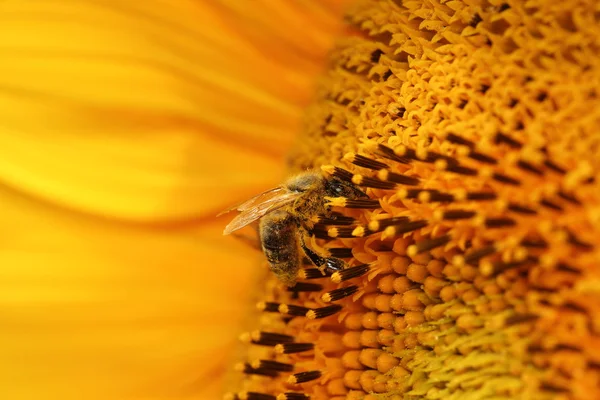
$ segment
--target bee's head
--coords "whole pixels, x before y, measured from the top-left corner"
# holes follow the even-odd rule
[[[334,176],[329,177],[324,180],[325,191],[327,194],[327,196],[334,197],[344,197],[350,199],[368,198],[368,196],[355,185],[353,183],[346,181]]]

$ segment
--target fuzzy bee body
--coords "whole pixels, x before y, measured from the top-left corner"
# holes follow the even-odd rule
[[[298,231],[296,219],[288,212],[279,210],[270,213],[261,218],[259,224],[259,231],[262,249],[269,264],[271,270],[278,276],[281,281],[289,286],[293,286],[295,282],[301,255],[299,249]]]
[[[224,231],[225,236],[259,219],[259,234],[262,248],[271,269],[282,282],[289,286],[294,286],[299,268],[304,254],[314,264],[319,268],[339,269],[343,268],[343,261],[330,257],[323,257],[306,246],[304,238],[312,228],[318,216],[332,216],[325,197],[343,197],[351,199],[366,198],[365,194],[353,184],[336,177],[326,177],[316,172],[308,172],[291,177],[282,185],[262,193],[227,211],[236,210],[241,212],[227,226]]]

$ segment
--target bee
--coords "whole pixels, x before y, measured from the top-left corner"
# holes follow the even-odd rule
[[[368,196],[353,184],[334,176],[326,177],[315,171],[300,174],[292,177],[279,186],[264,192],[223,213],[236,210],[241,212],[226,227],[223,234],[228,235],[258,220],[258,231],[260,243],[271,270],[283,283],[291,287],[295,285],[298,271],[305,255],[319,269],[341,270],[345,264],[341,259],[321,256],[306,245],[305,238],[318,220],[319,215],[334,219],[335,217],[327,203],[326,197],[343,197],[351,199],[365,198]]]

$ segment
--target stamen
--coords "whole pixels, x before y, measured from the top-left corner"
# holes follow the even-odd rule
[[[453,220],[468,219],[473,217],[477,214],[475,211],[463,210],[436,210],[434,213],[434,218],[438,220]]]
[[[287,287],[287,291],[294,292],[318,292],[322,290],[323,286],[319,284],[306,282],[297,282],[295,286],[291,287]]]
[[[410,159],[406,157],[397,155],[394,150],[384,145],[380,144],[379,143],[378,148],[378,149],[383,157],[396,162],[404,164],[408,164],[410,163]]]
[[[335,283],[340,283],[354,278],[359,277],[367,273],[370,269],[370,264],[363,264],[333,273],[331,276],[331,281]]]
[[[496,193],[490,192],[468,192],[466,198],[468,200],[486,201],[491,200],[495,200],[498,198],[497,197]]]
[[[395,217],[376,220],[370,221],[367,227],[369,232],[372,233],[380,232],[389,226],[402,224],[409,222],[409,217]]]
[[[336,198],[331,198],[330,201],[332,206],[337,206],[345,208],[358,209],[376,209],[380,208],[379,199],[358,199]]]
[[[533,215],[537,214],[537,211],[533,209],[514,203],[509,203],[507,209],[513,212],[524,214]]]
[[[346,287],[342,288],[339,288],[323,294],[320,298],[325,302],[331,302],[336,301],[354,294],[358,291],[359,287],[354,285]]]
[[[385,181],[375,178],[354,174],[356,175],[352,175],[352,183],[361,186],[370,188],[374,188],[388,190],[395,188],[396,184],[392,182]]]
[[[446,136],[446,140],[447,140],[452,143],[457,144],[463,145],[468,147],[471,148],[475,147],[475,143],[469,140],[451,133],[450,133]]]
[[[459,265],[464,264],[478,265],[479,260],[496,252],[497,252],[497,248],[493,245],[489,245],[481,248],[472,250],[463,256],[458,256],[462,261],[461,263],[459,260]],[[455,266],[458,263],[453,262]]]
[[[258,303],[257,304],[257,308],[259,311],[268,312],[279,312],[279,309],[280,303],[270,302],[260,302]]]
[[[319,279],[326,278],[326,277],[331,275],[331,273],[327,270],[322,271],[322,270],[315,268],[304,268],[299,271],[299,278],[304,280]]]
[[[327,251],[328,252],[330,257],[338,258],[343,259],[347,258],[351,258],[353,257],[352,248],[328,248]]]
[[[413,245],[410,245],[407,249],[407,254],[409,257],[413,257],[419,254],[447,244],[452,238],[450,234],[448,234],[432,239],[422,240]]]
[[[243,373],[249,375],[258,375],[271,377],[275,377],[280,376],[278,372],[273,370],[254,368],[248,363],[239,363],[235,365],[235,370]]]
[[[353,153],[347,153],[343,158],[343,159],[352,163],[358,166],[374,170],[379,170],[389,168],[386,164],[379,161],[374,160],[365,156]]]
[[[499,182],[515,186],[521,185],[521,181],[515,178],[510,177],[506,175],[500,173],[494,172],[491,178]]]
[[[377,175],[380,180],[384,181],[393,182],[393,183],[412,186],[418,185],[421,181],[417,178],[389,171],[389,170],[384,169],[379,171]]]
[[[335,304],[329,306],[313,309],[306,312],[305,316],[310,319],[319,319],[327,317],[335,314],[342,310],[342,306]]]
[[[541,205],[554,211],[564,211],[564,209],[560,206],[548,200],[544,199],[540,201],[540,205]]]
[[[314,350],[314,343],[282,343],[284,344],[279,344],[275,346],[275,352],[279,354],[288,354],[299,353]]]
[[[424,220],[417,221],[413,221],[402,224],[394,225],[385,228],[384,232],[387,237],[392,237],[401,235],[410,232],[421,229],[427,226],[428,222]]]
[[[307,395],[302,393],[287,392],[278,395],[276,400],[310,400],[310,396]]]
[[[516,225],[516,221],[510,218],[485,218],[485,219],[484,223],[487,228],[501,228],[505,227],[514,226]]]
[[[297,373],[292,375],[288,378],[287,383],[292,384],[299,384],[315,380],[321,377],[322,375],[321,371],[316,370],[314,371],[309,371]]]
[[[284,363],[272,360],[264,360],[260,359],[262,360],[257,360],[249,364],[255,369],[271,370],[279,372],[289,372],[293,371],[294,365],[288,363]]]
[[[242,392],[238,394],[240,400],[276,400],[276,397],[272,395],[262,393],[254,392]]]
[[[294,341],[294,337],[287,335],[278,333],[259,331],[254,331],[247,334],[242,334],[240,338],[243,341],[248,341],[248,339],[254,344],[259,345],[270,346],[274,346],[278,344],[285,343],[290,343]]]
[[[298,316],[300,317],[305,316],[310,309],[306,307],[295,305],[284,304],[280,304],[278,308],[278,310],[280,313],[292,316]]]
[[[506,135],[500,132],[497,132],[495,137],[494,139],[497,144],[501,143],[506,144],[510,147],[516,149],[520,149],[522,148],[522,144]]]
[[[520,160],[516,163],[517,167],[527,172],[529,172],[541,177],[542,176],[544,176],[544,172],[530,163],[526,161],[522,160]]]
[[[535,321],[539,318],[539,316],[535,314],[528,313],[522,314],[518,314],[518,313],[504,319],[504,326],[509,326],[524,323]]]

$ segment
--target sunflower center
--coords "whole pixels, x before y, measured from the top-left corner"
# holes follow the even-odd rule
[[[289,158],[291,170],[320,169],[325,177],[346,180],[367,192],[368,199],[331,198],[330,202],[339,218],[321,218],[305,241],[327,257],[344,260],[344,270],[325,272],[305,264],[295,287],[289,288],[272,278],[265,289],[256,330],[242,336],[251,349],[261,348],[257,358],[245,360],[238,367],[247,377],[239,393],[227,395],[233,399],[263,400],[304,399],[485,399],[489,398],[594,399],[600,396],[600,160],[596,156],[600,150],[600,105],[597,93],[600,88],[600,31],[594,3],[539,1],[526,3],[454,1],[359,1],[347,16],[354,33],[342,39],[331,56],[330,70],[320,84],[318,98],[307,112],[306,127]]]

